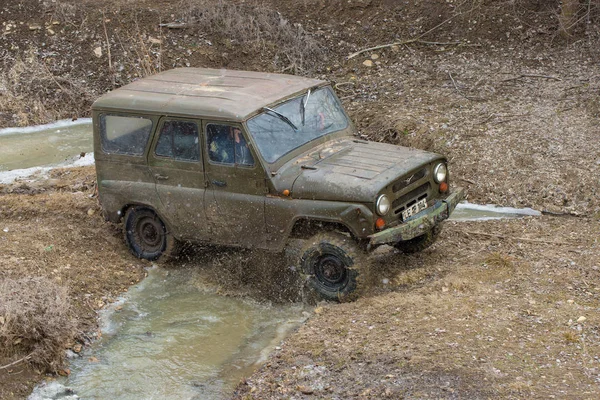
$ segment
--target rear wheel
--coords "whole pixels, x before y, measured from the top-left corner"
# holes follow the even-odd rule
[[[442,229],[441,224],[438,224],[425,234],[406,241],[399,241],[393,246],[404,253],[409,254],[420,252],[431,246],[437,239]]]
[[[324,299],[329,300],[341,301],[356,289],[357,285],[358,269],[362,256],[362,252],[354,240],[340,233],[329,232],[316,235],[309,239],[302,252],[301,265],[303,272],[309,276],[308,285]]]
[[[144,207],[132,207],[127,212],[125,217],[124,230],[125,240],[131,251],[136,257],[149,260],[155,260],[163,256],[172,255],[177,243],[171,234],[167,231],[166,226],[159,216],[151,209]]]

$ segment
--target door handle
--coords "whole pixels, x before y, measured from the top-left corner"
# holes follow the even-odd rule
[[[224,187],[228,185],[227,184],[225,181],[221,181],[213,180],[210,182],[216,186],[220,187]]]
[[[155,174],[154,176],[156,180],[166,180],[170,178],[168,176],[164,176],[159,174]]]

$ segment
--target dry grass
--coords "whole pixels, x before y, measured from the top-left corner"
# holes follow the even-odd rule
[[[55,75],[45,61],[40,57],[35,49],[30,49],[22,57],[17,59],[9,66],[5,72],[0,73],[0,109],[13,116],[13,120],[20,126],[34,125],[61,118],[67,115],[75,117],[86,113],[93,100],[93,96],[89,88],[75,78],[63,75]]]
[[[203,33],[223,38],[225,47],[244,54],[259,54],[265,57],[272,57],[274,66],[281,70],[297,74],[313,70],[316,63],[322,64],[325,60],[325,53],[314,38],[299,23],[292,23],[284,18],[279,12],[265,7],[246,4],[234,4],[222,1],[214,2],[198,0],[184,0],[181,6],[181,10],[187,10],[184,17],[187,22],[201,27]]]
[[[29,277],[17,280],[7,279],[0,282],[0,354],[6,357],[27,354],[25,360],[38,368],[52,372],[56,372],[64,366],[64,350],[77,334],[77,320],[70,302],[67,289],[46,278],[40,277],[33,278]]]

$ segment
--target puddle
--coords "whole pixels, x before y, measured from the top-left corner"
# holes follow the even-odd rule
[[[457,206],[448,220],[459,221],[481,221],[508,218],[521,218],[527,216],[542,216],[541,212],[530,208],[520,208],[502,207],[491,204],[486,205],[482,205],[465,202],[461,202]]]
[[[103,336],[79,358],[71,360],[71,376],[62,383],[74,390],[79,397],[85,399],[220,399],[230,397],[236,385],[263,361],[289,330],[295,328],[305,319],[300,305],[269,306],[242,299],[225,297],[208,292],[194,278],[191,270],[169,271],[154,267],[149,270],[149,276],[138,285],[132,287],[123,300],[112,305],[101,317]]]
[[[0,129],[0,172],[18,169],[24,169],[68,162],[81,153],[88,153],[93,150],[92,127],[92,120],[87,118],[74,121],[60,121],[47,125],[19,128],[10,128]]]

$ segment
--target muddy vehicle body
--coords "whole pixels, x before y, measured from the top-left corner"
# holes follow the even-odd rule
[[[113,222],[123,221],[125,239],[134,256],[152,260],[171,253],[180,241],[186,241],[282,251],[290,237],[307,239],[300,262],[311,286],[325,299],[338,299],[354,291],[362,256],[382,243],[392,245],[406,252],[420,251],[436,239],[442,220],[446,220],[464,194],[461,188],[450,190],[446,159],[440,155],[420,150],[361,140],[328,82],[295,76],[242,71],[189,68],[179,68],[139,80],[102,96],[93,105],[94,143],[99,195],[106,219]]]

